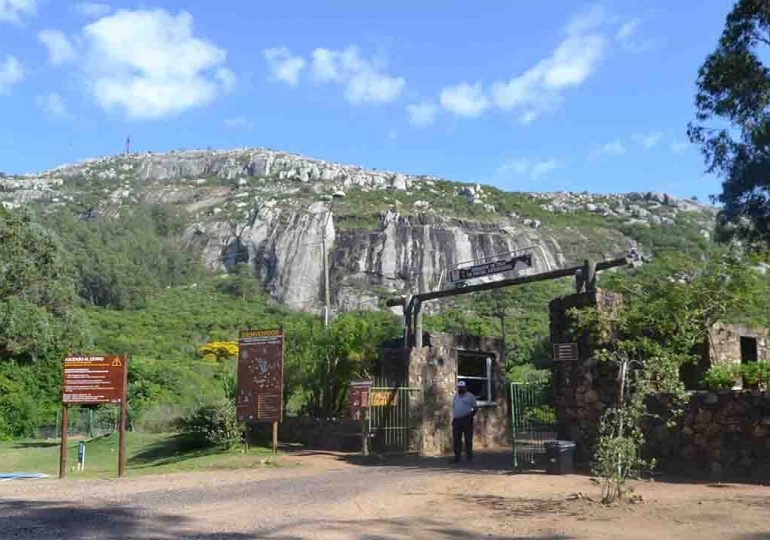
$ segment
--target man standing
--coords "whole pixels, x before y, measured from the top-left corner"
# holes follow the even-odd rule
[[[457,384],[457,393],[453,398],[453,418],[452,425],[454,458],[451,463],[459,463],[461,458],[462,448],[462,440],[464,437],[466,458],[470,462],[473,458],[472,444],[473,434],[473,419],[475,415],[477,404],[475,396],[467,390],[465,381],[460,380]]]

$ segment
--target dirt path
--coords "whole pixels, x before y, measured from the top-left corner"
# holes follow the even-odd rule
[[[305,455],[283,458],[287,467],[139,477],[118,481],[41,481],[0,483],[0,538],[131,538],[154,539],[177,538],[344,538],[367,539],[396,538],[619,538],[770,538],[770,488],[744,485],[718,486],[643,482],[635,484],[642,503],[605,507],[586,498],[573,498],[576,492],[595,497],[597,490],[584,476],[509,475],[506,463],[495,456],[480,456],[474,466],[460,469],[448,467],[445,461],[425,459],[360,465],[342,456]]]

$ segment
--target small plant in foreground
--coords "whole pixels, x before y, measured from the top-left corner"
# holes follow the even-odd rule
[[[599,430],[599,437],[591,470],[599,477],[598,481],[601,489],[602,503],[609,504],[620,498],[627,492],[626,485],[627,479],[638,475],[642,469],[654,467],[654,463],[642,460],[639,453],[644,442],[644,437],[638,427],[638,421],[632,407],[626,406],[607,409],[602,417]]]
[[[703,378],[703,382],[706,387],[711,390],[716,390],[731,389],[737,384],[741,377],[741,365],[737,363],[725,362],[711,367],[706,373]]]

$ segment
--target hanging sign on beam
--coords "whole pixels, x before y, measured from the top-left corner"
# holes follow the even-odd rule
[[[526,253],[504,260],[484,263],[464,268],[453,269],[449,273],[448,279],[450,283],[455,283],[464,281],[469,279],[485,277],[491,275],[506,272],[517,271],[521,271],[532,267],[532,253]]]

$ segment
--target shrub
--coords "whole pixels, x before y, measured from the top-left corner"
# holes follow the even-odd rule
[[[737,363],[725,362],[716,365],[710,368],[703,377],[703,382],[706,387],[711,390],[720,390],[733,388],[737,383],[741,375],[741,365]]]
[[[744,385],[752,387],[767,388],[770,381],[770,362],[753,362],[751,363],[741,365],[741,374],[743,379]]]
[[[197,350],[203,359],[220,360],[225,360],[229,358],[235,358],[238,354],[238,341],[213,341],[203,345]]]
[[[180,429],[190,435],[192,443],[200,447],[213,447],[227,449],[237,445],[242,439],[242,426],[236,419],[234,403],[223,402],[201,406],[191,414],[180,421]]]
[[[637,476],[643,469],[652,469],[655,465],[654,461],[646,461],[640,458],[641,448],[644,443],[644,437],[638,426],[637,415],[633,407],[623,407],[607,409],[601,419],[599,429],[599,437],[592,465],[592,472],[598,476],[602,495],[602,502],[606,504],[611,503],[620,498],[627,492],[626,483],[629,478]]]

